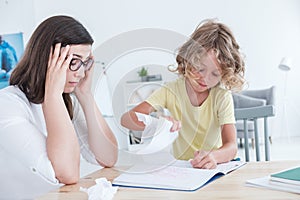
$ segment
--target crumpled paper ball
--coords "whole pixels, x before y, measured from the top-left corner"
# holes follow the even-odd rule
[[[95,180],[96,184],[93,186],[89,188],[84,188],[80,187],[80,191],[86,192],[88,195],[88,200],[111,200],[118,189],[118,187],[113,187],[110,181],[109,181],[105,178],[100,178]]]

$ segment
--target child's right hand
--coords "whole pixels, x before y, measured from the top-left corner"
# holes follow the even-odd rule
[[[209,151],[198,150],[194,152],[194,160],[193,158],[190,162],[194,168],[207,169],[215,169],[217,166],[217,162],[214,157],[212,152],[210,151]]]
[[[172,132],[179,131],[181,128],[181,121],[175,120],[173,117],[169,116],[164,116],[164,118],[172,122],[173,124],[170,130]]]
[[[61,47],[61,43],[59,43],[55,45],[55,49],[54,50],[51,48],[48,62],[48,66],[45,84],[45,95],[57,95],[61,96],[62,92],[63,93],[66,80],[66,75],[69,64],[72,58],[72,56],[68,54],[70,47],[68,44],[66,47]]]

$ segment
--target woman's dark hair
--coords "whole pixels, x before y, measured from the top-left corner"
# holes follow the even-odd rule
[[[30,102],[38,104],[44,101],[46,75],[48,66],[48,61],[50,53],[51,47],[54,47],[58,43],[62,43],[62,46],[77,44],[93,44],[94,41],[89,33],[83,25],[72,17],[59,15],[51,17],[42,22],[36,29],[32,35],[26,47],[23,55],[19,62],[13,71],[10,78],[10,85],[16,85],[23,91]],[[71,118],[72,120],[72,103],[69,94],[64,93],[63,97]]]

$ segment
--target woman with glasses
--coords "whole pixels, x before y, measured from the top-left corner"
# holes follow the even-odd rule
[[[174,123],[170,131],[175,131],[179,130],[179,137],[174,141],[172,150],[175,158],[183,160],[190,160],[193,167],[210,169],[215,168],[217,164],[229,161],[235,157],[237,152],[235,123],[233,102],[230,90],[236,90],[241,89],[244,83],[244,62],[237,43],[230,29],[225,25],[214,20],[205,20],[194,32],[189,40],[180,47],[176,58],[177,66],[174,71],[180,75],[178,79],[165,85],[156,91],[148,98],[143,102],[128,112],[124,113],[121,119],[122,125],[132,130],[145,130],[145,125],[137,117],[136,112],[146,114],[165,108],[171,113],[172,117],[166,117]]]
[[[0,197],[6,197],[5,192],[11,192],[17,199],[20,192],[20,198],[27,198],[26,194],[30,195],[30,189],[39,192],[39,188],[45,185],[73,184],[79,181],[80,155],[89,162],[106,167],[111,167],[116,163],[118,152],[117,142],[115,137],[98,108],[93,97],[91,90],[92,78],[94,63],[92,52],[93,39],[81,23],[69,16],[53,16],[42,22],[33,33],[27,45],[23,56],[11,74],[10,85],[0,91],[0,158],[6,162],[0,164],[0,174],[2,185],[0,191]]]

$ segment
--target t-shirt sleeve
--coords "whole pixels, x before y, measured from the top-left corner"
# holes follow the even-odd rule
[[[161,110],[162,108],[166,108],[167,94],[167,90],[168,90],[166,86],[162,86],[154,91],[145,101],[150,104],[150,105],[154,107],[155,110]]]
[[[54,170],[50,161],[47,155],[46,144],[46,136],[41,132],[30,122],[30,118],[29,113],[25,110],[29,108],[24,102],[20,101],[14,96],[4,94],[0,94],[3,96],[0,99],[0,107],[1,111],[0,116],[0,148],[9,155],[20,162],[24,167],[29,168],[31,172],[36,173],[41,177],[48,182],[52,184],[59,184],[59,181],[56,179]]]
[[[217,103],[217,116],[219,120],[219,124],[221,125],[228,124],[235,124],[234,107],[232,95],[230,91],[225,91],[218,93],[218,94],[216,98],[218,99],[216,105]]]

